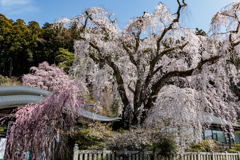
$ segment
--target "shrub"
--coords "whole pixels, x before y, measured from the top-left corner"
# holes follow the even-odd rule
[[[240,152],[240,144],[234,143],[233,142],[232,149],[230,149],[226,150],[230,153],[235,153]]]
[[[178,147],[174,139],[174,137],[171,137],[168,136],[164,137],[158,141],[153,143],[153,145],[156,149],[157,152],[158,150],[158,155],[160,155],[164,157],[171,157],[177,154],[178,150]]]
[[[99,149],[106,148],[106,142],[110,134],[111,132],[112,134],[112,129],[108,126],[111,124],[106,125],[96,122],[95,124],[89,123],[91,124],[87,124],[83,121],[81,121],[83,125],[84,126],[76,126],[74,130],[75,130],[73,137],[73,139],[78,145],[80,150],[81,149]]]
[[[189,149],[186,150],[189,151],[195,152],[197,151],[204,152],[221,152],[225,150],[217,145],[221,143],[220,142],[211,140],[203,140],[202,143],[192,143]]]
[[[202,152],[206,152],[206,150],[201,143],[193,143],[191,146],[191,151],[195,152],[198,151]]]
[[[1,75],[0,76],[0,84],[1,86],[6,84],[7,83],[8,84],[12,82],[11,79],[6,76],[5,77]]]

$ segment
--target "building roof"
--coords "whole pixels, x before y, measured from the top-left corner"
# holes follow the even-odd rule
[[[17,95],[38,95],[38,96],[43,95],[47,95],[51,92],[44,90],[32,87],[20,86],[0,86],[0,96]]]
[[[230,124],[235,127],[240,127],[239,125],[229,122],[226,121],[220,118],[213,115],[208,115],[206,114],[202,116],[202,121],[207,123],[208,121],[206,120],[210,119],[211,123],[211,124],[222,125],[222,124],[225,125],[230,125]]]
[[[25,105],[29,103],[36,103],[40,101],[45,99],[46,98],[39,95],[47,95],[51,92],[44,90],[40,89],[31,87],[19,86],[1,86],[0,89],[0,109],[12,108],[14,107],[21,106]],[[80,116],[94,120],[108,122],[112,122],[121,120],[121,118],[119,117],[108,117],[100,115],[82,109],[78,111],[80,115]],[[93,105],[89,104],[86,106],[90,107]],[[68,107],[67,104],[66,107]]]

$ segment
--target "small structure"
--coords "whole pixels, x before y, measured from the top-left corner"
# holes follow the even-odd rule
[[[232,134],[234,134],[234,138],[231,137],[229,133],[225,133],[222,129],[221,126],[222,124],[226,125],[227,130],[229,125],[230,125],[229,122],[224,121],[221,119],[217,117],[212,115],[208,115],[208,116],[211,120],[211,124],[209,129],[204,130],[203,139],[206,140],[214,140],[220,142],[224,148],[231,148],[231,144],[234,143],[240,143],[240,135],[235,133]],[[232,123],[231,125],[233,126],[235,131],[239,131],[240,130],[240,126]]]

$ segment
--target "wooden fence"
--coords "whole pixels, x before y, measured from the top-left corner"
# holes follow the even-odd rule
[[[138,153],[137,155],[138,151],[127,151],[127,148],[122,151],[117,151],[115,154],[114,152],[110,150],[106,150],[106,148],[103,148],[103,150],[79,150],[77,143],[76,145],[75,143],[73,160],[146,160],[150,160],[150,156],[152,155],[152,151],[145,151]],[[155,160],[240,160],[240,152],[236,153],[230,153],[226,152],[222,153],[204,152],[186,152],[182,155],[176,155],[175,157],[167,158],[163,158],[159,156],[155,155]],[[123,156],[118,156],[120,155],[125,155],[125,159],[124,158]]]

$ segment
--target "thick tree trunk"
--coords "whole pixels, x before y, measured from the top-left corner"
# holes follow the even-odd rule
[[[133,112],[130,104],[129,104],[125,106],[124,107],[122,113],[122,118],[121,116],[122,120],[121,123],[121,127],[126,130],[129,130],[132,123],[132,116]]]

